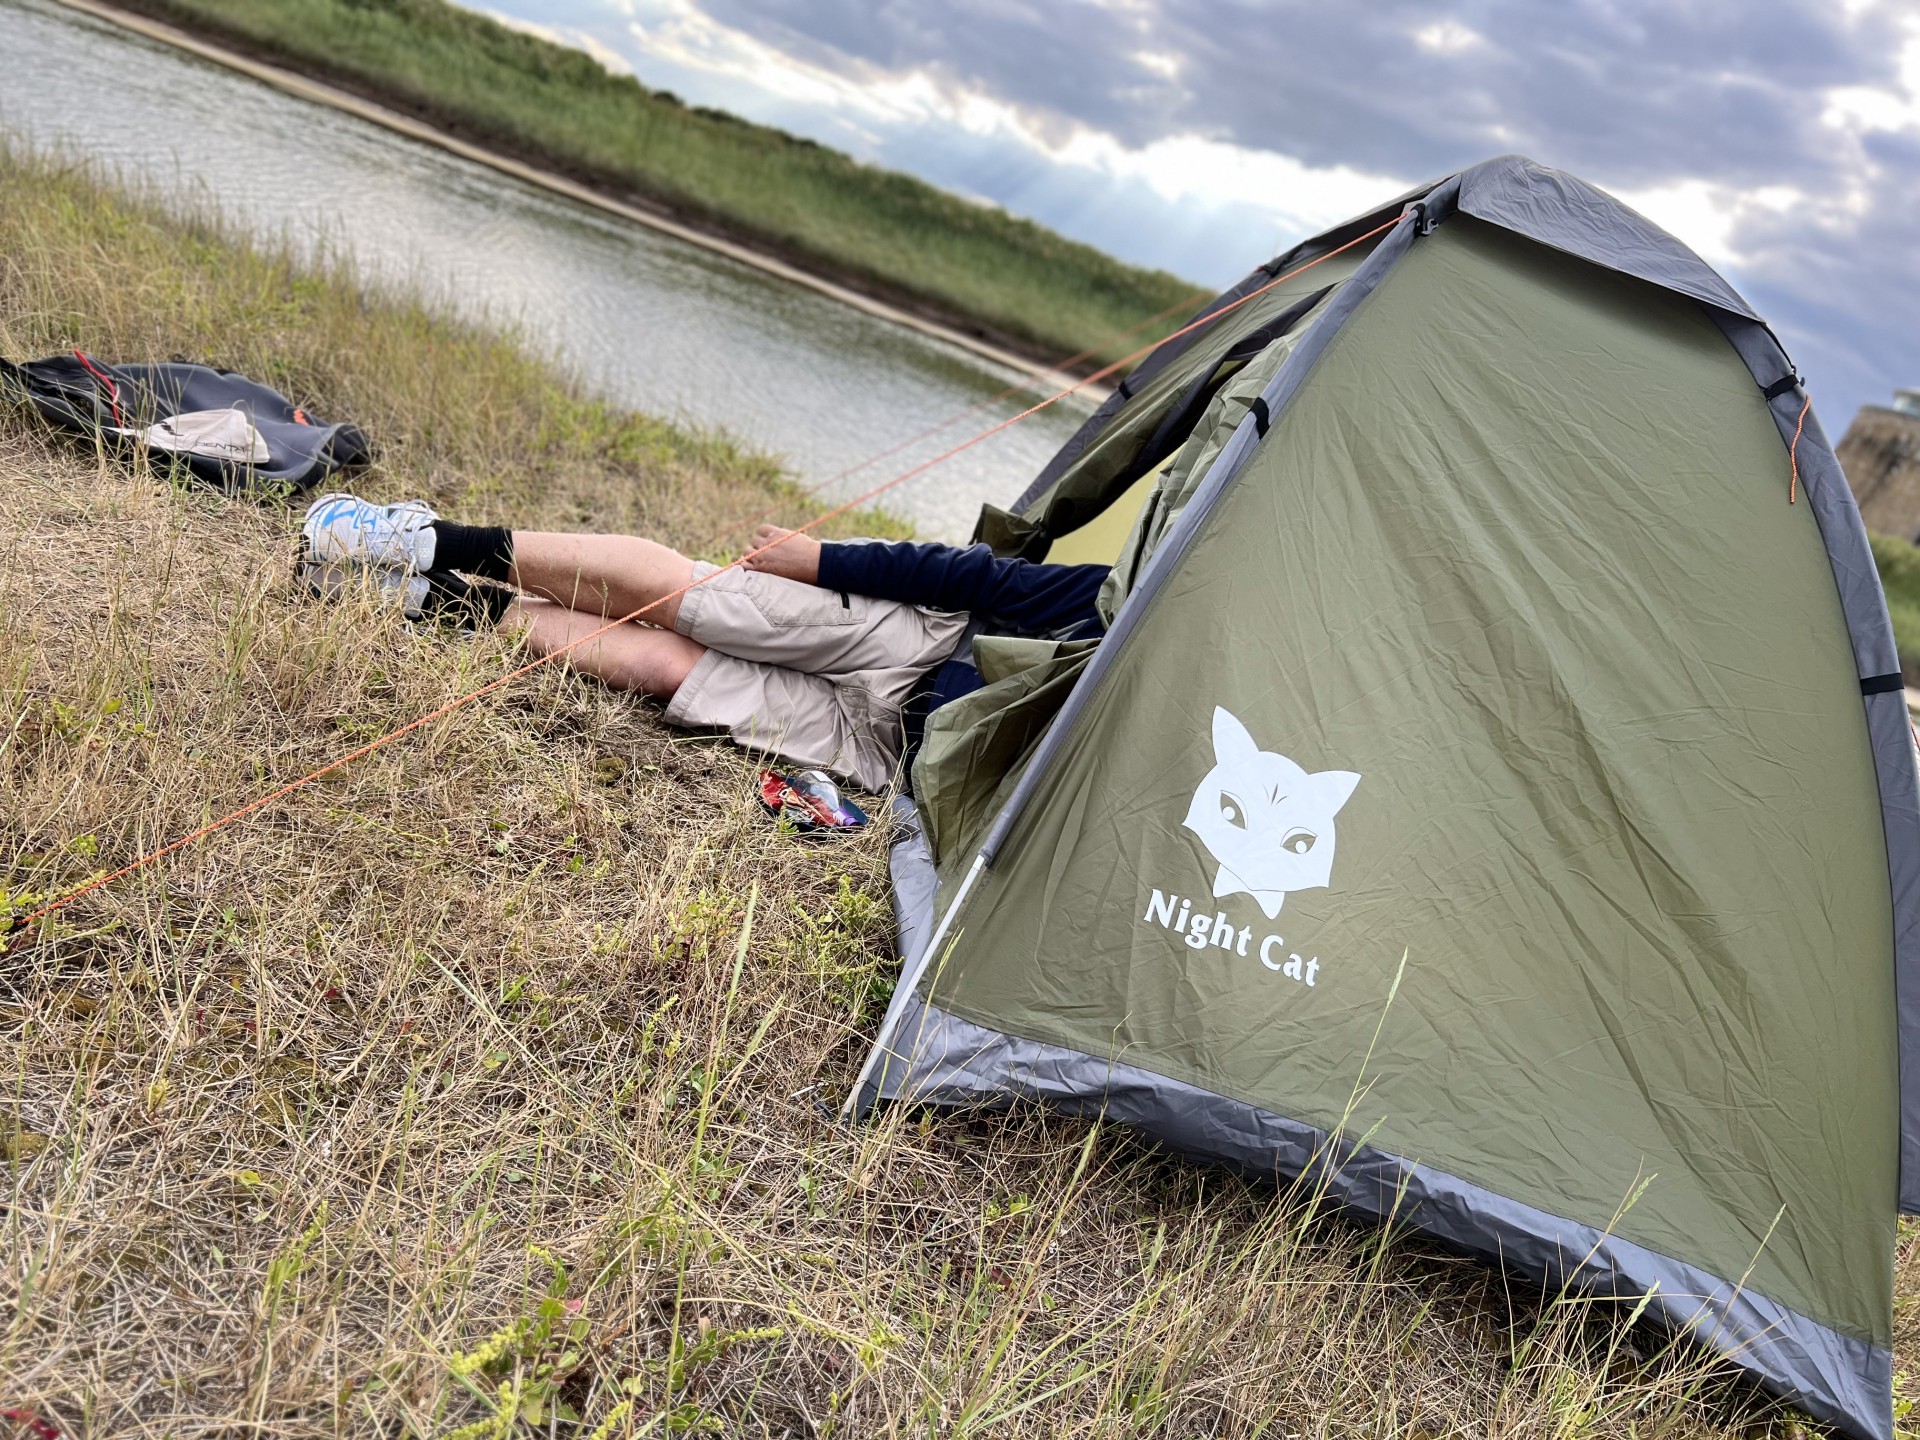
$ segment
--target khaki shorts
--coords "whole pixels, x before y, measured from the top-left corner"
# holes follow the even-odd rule
[[[677,726],[727,730],[740,745],[834,772],[866,791],[880,791],[894,779],[903,748],[900,705],[920,677],[950,657],[969,617],[838,592],[737,567],[717,573],[714,565],[697,561],[692,571],[698,584],[682,596],[674,629],[707,648],[669,704],[664,718]]]

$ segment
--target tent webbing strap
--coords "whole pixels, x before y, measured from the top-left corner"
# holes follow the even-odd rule
[[[1863,677],[1860,682],[1862,695],[1869,695],[1894,692],[1905,688],[1904,675],[1900,671],[1869,677]]]

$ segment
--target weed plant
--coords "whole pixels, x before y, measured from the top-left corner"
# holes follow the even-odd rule
[[[833,149],[715,110],[689,107],[674,97],[607,71],[594,59],[441,0],[137,0],[136,6],[195,30],[224,36],[443,123],[466,135],[618,191],[637,194],[800,258],[815,268],[912,300],[1053,358],[1105,345],[1115,334],[1167,309],[1205,298],[1196,286],[1167,273],[1132,266],[995,207],[968,201],[901,173],[860,163]],[[1178,325],[1183,316],[1113,344],[1098,358],[1113,359]],[[1270,257],[1248,252],[1248,266]]]
[[[654,710],[552,667],[63,912],[0,965],[0,1410],[47,1418],[67,1435],[997,1437],[1682,1437],[1799,1430],[1688,1346],[1627,1323],[1613,1305],[1515,1288],[1491,1269],[1323,1214],[1313,1197],[1172,1159],[1090,1121],[898,1112],[856,1129],[828,1118],[860,1062],[892,980],[884,828],[838,845],[798,844],[761,815],[748,756],[664,730]],[[369,598],[322,608],[290,593],[293,511],[169,484],[99,459],[16,411],[0,419],[0,904],[16,913],[472,688],[510,663],[506,639],[409,632]],[[17,357],[76,345],[118,360],[186,353],[270,379],[322,416],[359,420],[382,448],[366,487],[385,499],[421,492],[465,516],[646,531],[709,554],[768,507],[791,521],[804,509],[773,464],[728,442],[611,410],[502,337],[122,197],[74,168],[0,154],[0,352]]]
[[[1870,540],[1877,571],[1882,582],[1902,663],[1910,676],[1920,674],[1920,548],[1896,537],[1872,534]]]

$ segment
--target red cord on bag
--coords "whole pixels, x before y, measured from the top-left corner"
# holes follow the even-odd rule
[[[89,373],[95,377],[106,389],[116,428],[125,429],[125,424],[119,407],[118,386],[113,377],[98,367],[83,353],[77,349],[72,352]]]

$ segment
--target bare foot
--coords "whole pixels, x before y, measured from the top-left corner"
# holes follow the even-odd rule
[[[762,525],[755,531],[750,552],[744,559],[745,568],[810,584],[817,584],[821,543],[809,535],[771,525]]]

